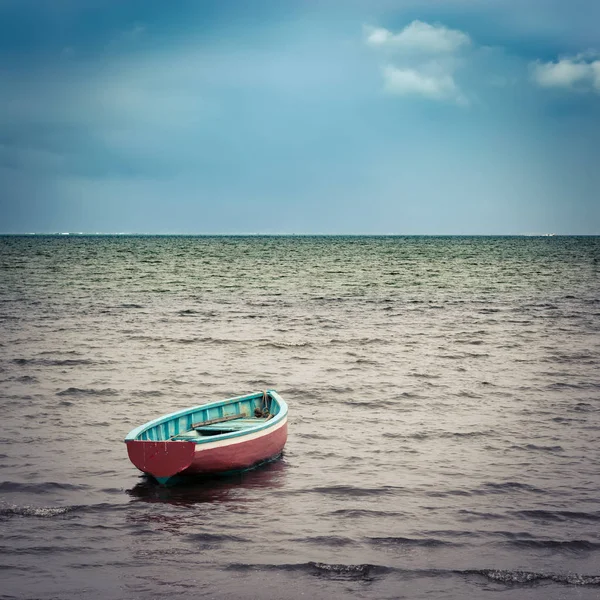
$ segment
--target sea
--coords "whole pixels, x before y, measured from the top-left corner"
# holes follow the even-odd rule
[[[128,236],[0,236],[0,598],[45,600],[224,599],[482,599],[519,600],[600,598],[600,237]],[[289,438],[281,458],[246,473],[163,488],[139,472],[129,461],[123,439],[131,429],[168,412],[265,389],[276,389],[289,405]]]

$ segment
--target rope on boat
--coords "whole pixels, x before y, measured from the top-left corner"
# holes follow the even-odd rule
[[[254,409],[254,416],[257,418],[269,418],[271,417],[268,406],[268,392],[265,390],[262,397],[262,408],[258,407]]]

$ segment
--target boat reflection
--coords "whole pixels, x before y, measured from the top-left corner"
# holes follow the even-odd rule
[[[155,503],[165,503],[177,506],[189,506],[204,503],[237,502],[249,502],[256,499],[254,492],[266,491],[283,486],[288,464],[283,456],[276,460],[262,465],[255,469],[241,473],[230,475],[213,476],[200,478],[190,478],[179,485],[168,487],[162,486],[151,477],[144,475],[140,476],[140,482],[126,492],[132,497],[132,501],[139,501]]]

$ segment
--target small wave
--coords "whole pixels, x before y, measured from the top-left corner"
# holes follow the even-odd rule
[[[370,510],[369,509],[337,509],[327,514],[338,516],[351,518],[370,517],[382,518],[385,517],[395,517],[404,516],[404,514],[396,511]]]
[[[11,545],[0,546],[0,555],[15,557],[18,556],[24,556],[28,558],[31,556],[36,556],[44,557],[54,555],[58,553],[62,553],[75,556],[82,551],[81,545],[68,545],[63,542],[55,545],[38,545],[40,546],[29,545],[22,547]],[[11,600],[16,597],[10,596],[0,596],[0,600]],[[31,571],[31,567],[29,567],[28,571]]]
[[[579,402],[574,406],[572,410],[579,412],[592,412],[596,411],[595,407],[593,406],[589,403],[583,402]]]
[[[214,534],[208,533],[202,532],[204,533],[192,533],[187,535],[186,538],[191,541],[207,543],[233,542],[237,542],[246,543],[250,541],[246,538],[241,537],[233,535],[221,534]]]
[[[209,337],[189,338],[176,338],[168,340],[169,342],[174,343],[187,345],[192,344],[205,344],[222,345],[240,343],[240,341],[235,339],[216,338],[208,336]]]
[[[463,515],[468,515],[464,520],[473,520],[477,519],[488,520],[500,520],[509,518],[505,515],[497,513],[476,511],[467,509],[460,509],[458,512]]]
[[[594,542],[586,540],[549,540],[529,539],[515,538],[506,543],[510,545],[521,548],[544,549],[558,550],[577,551],[579,550],[588,551],[600,549],[600,542]]]
[[[174,385],[178,386],[183,385],[187,385],[191,382],[188,381],[174,378],[171,379],[155,380],[150,383],[157,383],[163,385]],[[209,374],[204,372],[197,372],[196,375],[200,376]]]
[[[472,492],[465,490],[457,489],[448,490],[443,492],[441,491],[436,491],[426,492],[425,495],[429,497],[444,498],[450,496],[457,496],[468,497],[474,494],[476,492]]]
[[[410,392],[404,391],[395,398],[402,399],[422,399],[426,398],[423,395],[412,392]]]
[[[600,383],[592,381],[587,381],[585,382],[576,383],[558,382],[548,385],[546,389],[551,390],[564,390],[568,389],[581,390],[587,390],[591,389],[594,390],[600,387]]]
[[[389,339],[379,338],[357,338],[347,339],[335,338],[331,338],[328,343],[331,345],[337,345],[347,347],[360,347],[366,345],[378,344],[383,345],[388,345],[392,343]],[[351,356],[357,356],[356,354],[350,352],[346,353]]]
[[[290,387],[285,390],[286,395],[291,396],[296,395],[301,396],[304,400],[309,399],[321,399],[322,395],[321,391],[313,390],[308,388],[296,387]]]
[[[423,432],[416,432],[418,433],[408,434],[404,436],[406,439],[410,439],[420,441],[428,439],[432,437],[432,436],[435,437],[435,434]]]
[[[332,564],[317,562],[310,562],[306,565],[313,570],[313,574],[321,577],[325,577],[336,580],[356,580],[369,581],[373,580],[375,575],[385,573],[390,570],[384,567],[368,564],[351,565],[347,564]]]
[[[446,541],[436,538],[417,538],[395,537],[370,537],[372,538],[367,538],[370,543],[376,545],[410,547],[426,547],[431,548],[445,546],[459,546],[459,543]]]
[[[444,359],[454,360],[458,360],[470,358],[482,358],[489,357],[488,353],[465,352],[458,354],[437,354],[437,357]]]
[[[558,511],[557,514],[566,518],[571,519],[585,520],[596,521],[600,521],[600,512],[590,512],[568,511]]]
[[[588,364],[588,361],[592,361],[596,359],[597,355],[586,352],[574,353],[559,353],[554,354],[544,361],[546,362],[550,362],[567,363],[571,362],[584,363]]]
[[[325,452],[317,450],[306,451],[306,456],[309,456],[318,460],[325,460],[331,458],[335,458],[339,456],[339,454],[334,452]]]
[[[299,572],[308,574],[319,577],[324,577],[335,580],[356,580],[369,581],[373,580],[375,576],[394,571],[393,568],[378,565],[368,564],[333,564],[311,561],[306,563],[286,564],[252,564],[236,563],[230,564],[227,568],[231,570],[241,571],[260,570],[272,570],[288,572]]]
[[[314,296],[314,297],[310,299],[314,301],[335,302],[342,302],[347,300],[350,298],[344,297],[332,297],[318,296]]]
[[[459,392],[455,395],[461,398],[465,398],[474,399],[481,398],[482,396],[473,392],[465,391],[467,390],[463,390]]]
[[[484,577],[491,581],[511,586],[528,585],[546,581],[563,585],[578,586],[600,586],[600,576],[575,573],[554,573],[550,572],[542,573],[519,570],[485,569],[448,570],[442,569],[405,569],[380,565],[368,564],[332,564],[312,561],[307,563],[285,564],[256,564],[234,563],[228,565],[227,569],[238,571],[263,571],[268,570],[288,572],[298,572],[320,577],[324,577],[335,580],[371,581],[378,577],[395,574],[399,575],[403,578],[440,578],[445,579],[450,576],[467,577]]]
[[[345,401],[342,403],[346,406],[350,406],[354,408],[366,408],[373,409],[375,405],[378,408],[395,408],[400,411],[403,409],[397,409],[398,405],[398,401],[376,399],[376,401]]]
[[[276,342],[264,342],[258,345],[261,348],[285,349],[296,348],[306,348],[314,346],[309,342],[290,343]]]
[[[357,358],[354,362],[356,363],[354,364],[365,365],[378,365],[379,363],[380,362],[364,358]]]
[[[249,379],[245,381],[245,382],[249,389],[260,389],[265,390],[273,386],[268,382],[263,379]]]
[[[55,395],[62,396],[116,396],[119,392],[115,390],[110,388],[98,389],[89,388],[89,389],[71,387],[67,389],[60,391]]]
[[[487,430],[485,431],[480,431],[458,432],[448,432],[444,433],[439,437],[448,438],[471,438],[485,436],[492,434],[492,430]]]
[[[332,385],[330,386],[326,386],[322,388],[323,393],[332,392],[330,393],[345,394],[351,394],[356,390],[352,387],[348,386],[338,386]]]
[[[488,482],[483,485],[479,493],[501,493],[513,491],[520,491],[545,494],[545,490],[536,487],[531,485],[519,482],[509,481],[510,482],[498,483]]]
[[[66,490],[71,491],[88,489],[88,485],[77,485],[65,483],[53,482],[25,483],[18,482],[4,481],[0,483],[0,491],[5,492],[16,492],[37,493],[41,494],[50,493],[61,490]]]
[[[48,518],[61,516],[74,511],[81,507],[77,506],[53,507],[44,507],[24,506],[10,505],[12,506],[0,507],[0,519],[4,517],[29,517]]]
[[[298,538],[292,539],[293,542],[297,542],[313,544],[321,546],[340,546],[351,545],[355,543],[353,539],[345,537],[339,536],[317,536],[313,537],[308,537]]]
[[[23,358],[17,358],[12,361],[15,364],[22,366],[28,365],[41,366],[77,366],[98,364],[97,362],[90,359],[57,359],[33,358],[29,359]]]
[[[561,452],[564,450],[561,445],[549,446],[540,446],[533,444],[528,444],[524,447],[528,450],[540,451],[549,452]]]
[[[379,496],[383,494],[388,494],[403,490],[403,488],[399,488],[388,486],[373,488],[366,488],[351,486],[340,485],[336,486],[326,486],[313,488],[311,491],[322,494],[329,495],[339,495],[345,497],[345,498],[350,497]]]
[[[328,439],[328,436],[315,433],[304,433],[300,432],[302,433],[297,433],[296,436],[303,439],[310,439],[323,440]]]
[[[536,520],[551,521],[558,521],[560,522],[572,520],[592,521],[595,522],[600,521],[600,512],[595,512],[561,511],[537,510],[521,510],[513,512],[515,515]]]
[[[409,439],[420,441],[431,439],[454,439],[473,438],[487,436],[493,433],[490,429],[485,431],[455,432],[420,432],[411,434],[389,433],[383,433],[381,437]]]
[[[520,571],[485,569],[480,570],[471,570],[463,571],[464,574],[472,574],[484,576],[493,581],[506,584],[529,584],[544,581],[548,581],[563,584],[582,586],[596,586],[600,585],[600,576],[595,576],[583,575],[575,573],[565,574],[543,573]]]

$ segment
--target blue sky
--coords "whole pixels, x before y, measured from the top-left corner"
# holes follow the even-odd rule
[[[255,0],[184,0],[169,3],[157,0],[0,0],[0,232],[296,233],[435,234],[600,234],[600,3],[596,0]]]

